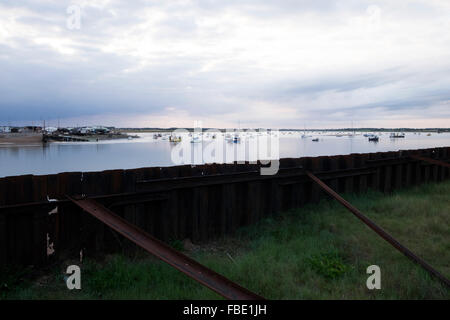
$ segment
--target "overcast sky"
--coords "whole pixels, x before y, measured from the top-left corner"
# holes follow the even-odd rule
[[[46,120],[55,125],[58,118],[62,125],[84,125],[99,124],[140,127],[192,127],[195,120],[201,120],[204,127],[236,127],[240,121],[242,127],[303,128],[350,127],[353,120],[354,127],[450,127],[450,0],[404,0],[400,1],[330,0],[235,0],[127,1],[111,0],[85,1],[43,0],[39,1],[1,0],[0,8],[0,125]],[[78,7],[80,11],[80,29],[76,24]]]

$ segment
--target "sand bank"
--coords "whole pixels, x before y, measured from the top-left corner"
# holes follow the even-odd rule
[[[0,147],[21,146],[32,146],[41,145],[42,143],[42,134],[38,133],[2,133],[4,134],[0,134]]]

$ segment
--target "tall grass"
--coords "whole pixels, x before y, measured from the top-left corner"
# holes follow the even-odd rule
[[[240,229],[236,234],[207,244],[188,254],[207,266],[245,287],[269,299],[450,299],[450,291],[378,236],[338,203],[328,200],[265,219],[256,225]],[[215,299],[220,297],[174,269],[149,256],[139,254],[134,256],[114,255],[101,260],[88,260],[82,264],[82,290],[67,291],[63,278],[64,265],[54,270],[44,279],[27,283],[3,293],[3,298],[14,299]],[[373,191],[363,195],[345,195],[343,196],[419,256],[423,258],[446,276],[450,278],[450,182],[408,188],[388,196]],[[375,264],[381,268],[381,290],[370,290],[366,288],[367,267]]]

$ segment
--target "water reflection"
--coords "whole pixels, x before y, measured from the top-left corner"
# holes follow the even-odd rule
[[[18,146],[0,146],[0,176],[6,176],[26,174],[47,174],[71,171],[95,171],[115,169],[124,169],[155,166],[170,166],[174,164],[170,156],[175,145],[167,140],[153,140],[153,134],[140,134],[142,138],[134,140],[109,141],[94,143],[50,143],[40,146],[16,147]],[[311,133],[312,137],[302,138],[300,133],[280,134],[279,147],[279,154],[281,158],[375,152],[450,146],[450,133],[434,134],[430,136],[408,133],[405,138],[391,139],[387,133],[381,134],[379,142],[369,141],[366,137],[359,135],[353,137],[343,136],[339,137],[331,135]],[[256,156],[255,149],[259,137],[249,135],[244,137],[240,143],[230,143],[225,141],[223,136],[217,136],[223,147],[222,151],[227,158],[227,162],[243,160],[255,160]],[[190,148],[193,164],[200,164],[211,157],[205,157],[206,148],[213,140],[206,140],[201,143],[190,143],[190,137],[186,135],[182,141],[183,147]],[[319,137],[317,142],[311,140]]]

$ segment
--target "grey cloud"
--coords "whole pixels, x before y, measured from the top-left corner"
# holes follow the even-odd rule
[[[265,103],[273,105],[275,115],[277,103],[295,108],[297,99],[301,98],[311,102],[325,93],[350,93],[363,89],[379,90],[380,96],[370,103],[347,106],[330,105],[321,109],[319,117],[332,120],[343,114],[349,117],[367,117],[372,110],[389,113],[413,111],[420,113],[420,109],[450,99],[447,89],[450,82],[446,62],[437,62],[434,70],[410,69],[405,65],[373,72],[354,70],[339,74],[330,71],[316,76],[303,77],[300,70],[297,78],[274,74],[267,76],[249,61],[247,65],[240,61],[229,61],[223,66],[212,71],[200,72],[205,62],[205,56],[189,54],[173,55],[169,48],[161,48],[151,65],[133,71],[139,64],[138,58],[113,52],[107,53],[99,50],[97,44],[111,41],[112,33],[118,30],[134,27],[146,21],[139,14],[143,7],[165,8],[174,14],[158,23],[158,38],[174,42],[184,37],[195,36],[198,31],[197,18],[226,10],[230,10],[266,20],[283,18],[290,19],[293,15],[310,12],[320,15],[324,20],[329,19],[328,14],[344,11],[349,12],[363,12],[374,1],[349,1],[344,4],[336,0],[312,1],[301,0],[277,1],[256,1],[246,0],[186,2],[158,1],[114,1],[104,9],[87,6],[82,13],[82,31],[69,30],[65,27],[66,11],[71,1],[3,1],[0,5],[7,8],[20,7],[33,11],[35,15],[19,17],[17,21],[28,26],[35,26],[64,39],[71,39],[76,42],[69,47],[77,51],[73,56],[63,56],[47,45],[38,45],[30,38],[9,38],[13,45],[0,44],[0,114],[0,121],[11,120],[34,120],[49,118],[77,117],[110,113],[124,114],[131,113],[159,113],[169,106],[183,109],[196,116],[215,116],[219,118],[231,113],[246,112],[248,103]],[[318,119],[318,113],[307,105],[302,116],[294,115],[285,120],[286,127],[307,119]],[[388,99],[383,94],[387,86],[397,86],[399,90],[398,97]],[[418,4],[410,9],[419,17],[423,5]],[[427,17],[436,10],[426,6]],[[421,83],[420,79],[434,78],[426,83]],[[57,31],[53,30],[54,25],[60,27]],[[442,110],[443,115],[448,114],[448,110]],[[208,30],[214,38],[214,30]],[[272,123],[273,119],[266,119],[267,123]]]

